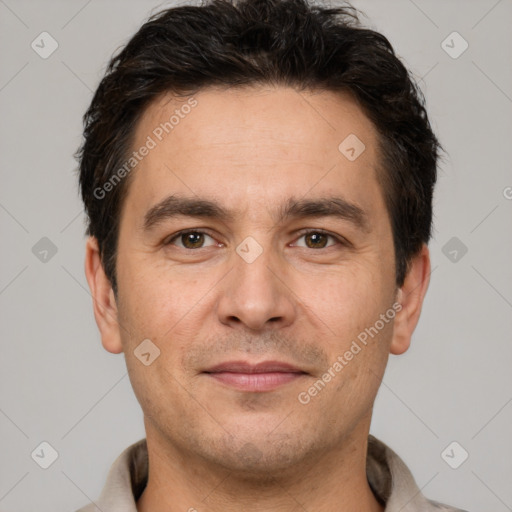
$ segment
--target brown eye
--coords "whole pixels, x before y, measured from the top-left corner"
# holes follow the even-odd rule
[[[180,238],[182,242],[184,247],[191,249],[201,247],[204,242],[204,235],[200,233],[185,233],[187,234],[182,234]]]
[[[189,231],[179,233],[167,242],[166,245],[175,245],[182,248],[187,249],[197,249],[205,247],[204,245],[205,241],[205,236],[213,240],[212,237],[200,231]]]
[[[311,248],[323,248],[326,246],[327,242],[328,236],[322,233],[313,233],[305,235],[306,244]]]
[[[303,247],[314,249],[323,249],[335,244],[329,244],[329,239],[333,240],[339,243],[336,237],[327,233],[320,231],[309,231],[301,235],[298,240],[303,239],[305,240],[304,244],[295,243],[297,245]]]

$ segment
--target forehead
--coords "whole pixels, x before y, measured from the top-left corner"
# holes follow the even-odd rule
[[[375,138],[375,128],[348,92],[313,91],[307,92],[285,87],[270,88],[250,87],[224,89],[210,88],[201,91],[193,96],[179,98],[169,93],[154,101],[146,110],[136,129],[136,142],[142,142],[146,136],[152,134],[157,143],[173,140],[180,148],[180,152],[190,153],[206,146],[212,151],[217,143],[221,147],[217,149],[225,155],[229,155],[228,143],[248,146],[271,145],[277,152],[280,147],[297,145],[297,155],[301,147],[323,147],[331,153],[338,151],[339,142],[348,135],[355,134],[372,146]],[[308,161],[316,162],[323,155],[309,154]],[[252,134],[253,138],[248,141],[247,134]]]
[[[241,206],[255,205],[266,206],[284,201],[290,196],[327,195],[337,191],[344,191],[363,202],[371,202],[371,196],[379,193],[376,180],[377,154],[377,135],[373,125],[349,94],[322,91],[300,92],[290,88],[245,87],[230,89],[205,89],[190,97],[178,98],[170,94],[160,97],[149,106],[137,125],[132,149],[136,151],[145,145],[152,147],[136,166],[126,201],[141,212],[171,193],[217,199],[239,211]],[[252,207],[253,212],[262,210]]]

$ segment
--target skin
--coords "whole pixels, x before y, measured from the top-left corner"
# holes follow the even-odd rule
[[[199,104],[135,167],[121,214],[117,262],[118,296],[114,295],[101,263],[95,238],[87,241],[85,268],[104,349],[112,353],[124,352],[132,386],[144,413],[150,468],[148,484],[137,504],[139,512],[197,511],[383,511],[366,481],[365,462],[372,407],[390,354],[401,354],[408,349],[429,282],[430,262],[426,245],[413,259],[403,287],[396,288],[391,225],[377,177],[379,160],[376,129],[349,94],[326,92],[299,92],[287,87],[228,89],[204,89],[194,96]],[[223,361],[285,361],[308,373],[269,392],[238,391],[213,379],[202,371]],[[277,223],[273,212],[291,198],[317,199],[335,194],[365,210],[368,227],[366,231],[347,219],[333,217],[291,218]],[[145,232],[143,219],[148,210],[171,193],[214,200],[235,213],[227,220],[181,216],[164,220]],[[396,303],[401,303],[401,311],[306,405],[296,398],[312,386],[363,331]],[[139,148],[160,123],[166,121],[185,100],[165,95],[150,105],[137,126],[133,148]],[[367,147],[355,161],[349,161],[337,148],[353,132]],[[160,356],[147,367],[133,353],[143,339],[149,339],[160,349]],[[235,250],[250,235],[264,251],[249,264]],[[197,249],[181,237],[165,245],[178,231],[191,228],[207,233]],[[334,236],[317,238],[302,234],[303,229],[324,229]]]

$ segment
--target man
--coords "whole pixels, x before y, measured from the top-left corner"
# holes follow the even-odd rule
[[[146,438],[128,448],[113,465],[100,499],[81,510],[110,512],[253,511],[378,512],[457,510],[425,499],[404,463],[390,448],[369,434],[373,405],[389,356],[407,351],[429,282],[430,264],[428,247],[439,144],[429,124],[421,95],[384,36],[359,26],[354,9],[313,7],[300,0],[216,1],[198,7],[182,6],[164,11],[148,21],[112,61],[85,117],[85,140],[80,152],[80,185],[89,221],[85,268],[104,349],[125,355],[131,383],[144,414]]]

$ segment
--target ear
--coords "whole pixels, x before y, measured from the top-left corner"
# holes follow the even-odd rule
[[[95,319],[101,334],[103,347],[108,351],[115,354],[122,352],[122,347],[118,319],[118,312],[116,302],[111,284],[104,271],[100,256],[97,239],[94,237],[89,237],[86,244],[85,268],[85,272],[93,300],[93,307]]]
[[[424,243],[419,253],[412,258],[409,269],[405,278],[403,286],[398,290],[397,301],[401,306],[401,308],[395,317],[392,341],[390,348],[390,352],[395,355],[399,355],[405,352],[409,348],[413,331],[416,327],[419,319],[424,298],[427,291],[430,279],[431,268],[429,250]]]

